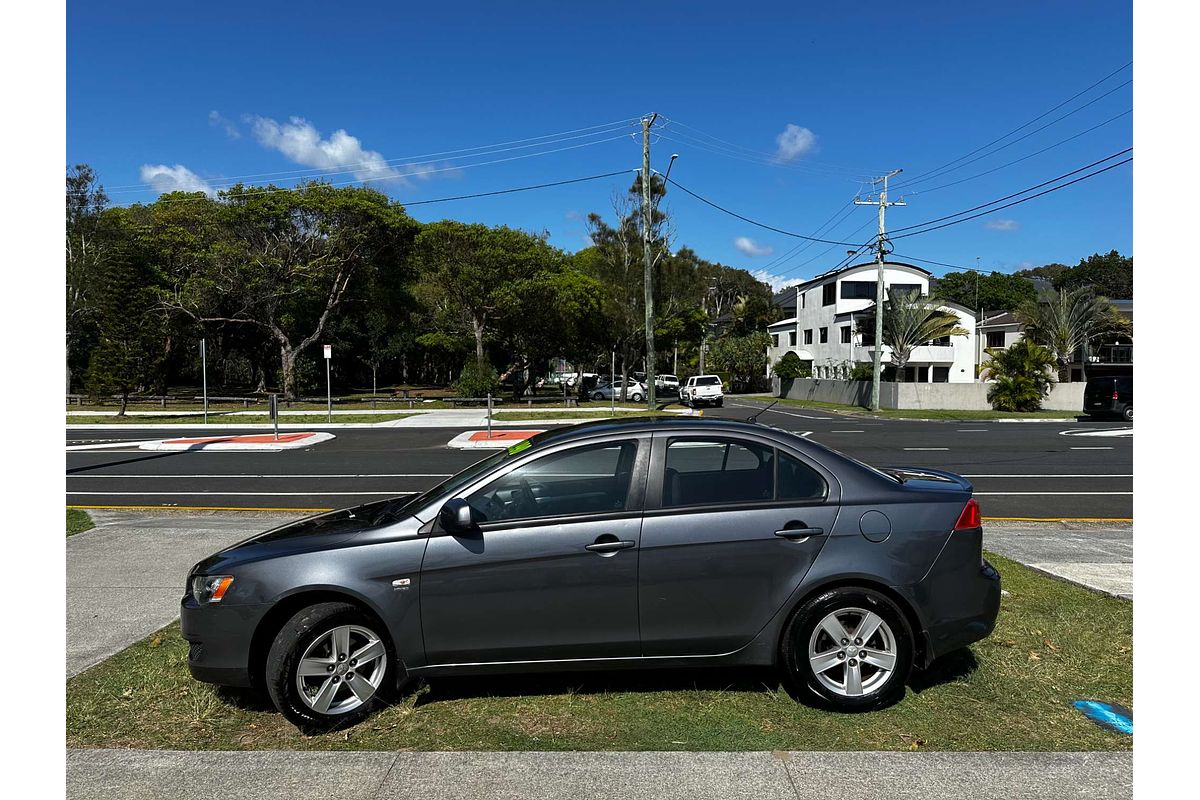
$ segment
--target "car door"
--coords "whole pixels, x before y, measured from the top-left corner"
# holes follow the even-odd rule
[[[720,654],[734,651],[748,643],[777,612],[805,576],[832,529],[838,513],[839,488],[835,477],[814,461],[780,447],[768,440],[739,435],[655,434],[641,539],[639,601],[643,654],[648,656]]]
[[[470,535],[456,536],[435,532],[427,547],[421,574],[421,614],[427,658],[431,664],[447,664],[627,657],[639,655],[637,604],[637,553],[650,437],[629,437],[570,444],[534,456],[460,494],[469,504],[479,529]]]

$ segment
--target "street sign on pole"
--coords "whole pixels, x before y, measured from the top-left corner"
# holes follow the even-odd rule
[[[328,344],[324,345],[324,357],[326,361],[327,369],[327,421],[331,423],[332,421],[331,381],[331,373],[330,369],[332,353],[332,346]]]
[[[206,341],[202,338],[200,341],[200,353],[202,361],[202,375],[204,424],[208,423],[208,404],[207,389],[206,366]]]
[[[273,393],[269,398],[269,414],[274,427],[274,440],[278,442],[278,395]]]

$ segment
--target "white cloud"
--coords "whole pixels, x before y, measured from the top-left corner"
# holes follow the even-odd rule
[[[734,244],[735,248],[747,256],[756,257],[769,256],[774,252],[773,247],[766,245],[761,245],[757,243],[751,238],[742,236],[735,239]]]
[[[803,282],[803,278],[778,276],[770,273],[765,270],[758,270],[750,273],[754,278],[770,285],[772,289],[776,293],[787,287]]]
[[[221,127],[229,138],[237,139],[241,137],[241,133],[235,123],[221,115],[217,110],[211,110],[208,116],[210,126],[215,127]]]
[[[789,161],[804,155],[812,150],[816,143],[816,136],[811,130],[792,124],[788,124],[783,132],[776,137],[777,148],[776,157],[781,161]]]
[[[252,116],[247,119],[258,142],[268,148],[276,150],[297,164],[323,170],[344,170],[359,180],[394,180],[406,184],[406,176],[416,173],[423,178],[428,176],[418,174],[422,170],[442,170],[435,165],[390,165],[381,153],[364,148],[360,140],[341,129],[334,131],[327,139],[323,139],[319,131],[309,122],[299,117],[291,117],[288,122],[282,124],[270,118]]]
[[[991,230],[1000,231],[1016,231],[1020,226],[1017,221],[1010,219],[994,219],[986,222],[985,227]]]
[[[164,164],[154,165],[146,164],[139,169],[142,182],[150,184],[159,194],[178,191],[185,192],[202,192],[210,196],[215,196],[215,190],[202,178],[182,165],[178,164],[173,167]]]

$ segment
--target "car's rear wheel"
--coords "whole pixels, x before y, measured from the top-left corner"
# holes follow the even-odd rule
[[[796,611],[785,630],[782,645],[783,662],[789,678],[796,687],[815,695],[826,705],[836,710],[859,711],[881,707],[901,697],[913,662],[913,636],[904,614],[889,598],[874,590],[857,587],[843,587],[827,591],[811,599]]]
[[[715,406],[719,408],[724,406],[723,405],[723,399],[719,399],[715,401]]]
[[[600,401],[604,399],[603,394],[599,392],[595,392],[592,396],[593,401]]]
[[[1132,405],[1127,405],[1123,410],[1123,416],[1125,420],[1132,421],[1133,417],[1133,410]]]
[[[268,692],[277,709],[303,732],[320,732],[353,725],[375,711],[385,703],[395,682],[394,677],[398,664],[387,635],[378,623],[353,604],[331,602],[316,604],[303,609],[286,622],[277,635],[268,654],[265,671]]]
[[[635,403],[640,402],[644,400],[644,396],[638,393],[635,393],[630,396],[630,400]]]

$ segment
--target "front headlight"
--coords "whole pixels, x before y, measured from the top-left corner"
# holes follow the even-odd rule
[[[231,575],[217,575],[215,576],[196,576],[192,578],[191,591],[194,600],[201,605],[220,602],[230,587],[234,579]]]

